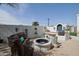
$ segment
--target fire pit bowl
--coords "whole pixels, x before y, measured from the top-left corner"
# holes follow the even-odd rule
[[[45,44],[49,42],[48,40],[44,39],[37,39],[36,42],[40,44]]]
[[[40,49],[45,51],[50,49],[52,43],[50,39],[42,38],[38,38],[34,40],[34,48],[38,50],[40,50]]]

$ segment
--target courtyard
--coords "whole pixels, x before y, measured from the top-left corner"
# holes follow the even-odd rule
[[[79,37],[74,36],[73,35],[71,40],[66,40],[68,41],[63,42],[59,48],[55,47],[52,49],[46,52],[48,53],[45,55],[50,56],[79,56]],[[4,43],[0,44],[0,56],[10,56],[11,55],[10,48],[9,46],[8,48],[8,45]]]

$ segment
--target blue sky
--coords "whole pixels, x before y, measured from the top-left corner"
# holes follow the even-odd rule
[[[76,25],[76,14],[78,14],[79,12],[79,4],[63,4],[65,3],[61,4],[54,4],[56,3],[46,4],[47,3],[39,4],[41,3],[38,4],[34,3],[36,4],[32,3],[34,4],[29,4],[25,3],[27,4],[19,4],[19,7],[15,8],[13,8],[9,6],[4,5],[0,6],[0,10],[6,11],[8,13],[12,16],[13,16],[20,22],[24,24],[26,24],[31,25],[33,21],[37,21],[41,24],[39,25],[47,25],[48,21],[48,18],[50,18],[50,25],[55,25],[59,23],[67,24],[72,25]]]

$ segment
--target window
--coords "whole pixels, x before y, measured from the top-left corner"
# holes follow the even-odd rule
[[[29,30],[25,29],[25,33],[26,32]]]
[[[34,29],[37,30],[37,28]]]
[[[18,32],[18,28],[15,28],[15,31]]]
[[[62,26],[63,25],[59,24],[57,26],[57,31],[62,31]]]
[[[25,29],[25,33],[28,34],[28,29]]]

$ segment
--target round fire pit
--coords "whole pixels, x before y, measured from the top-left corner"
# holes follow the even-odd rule
[[[34,49],[37,51],[39,51],[42,50],[40,51],[45,52],[50,49],[52,43],[50,39],[42,38],[38,38],[34,40]]]
[[[50,39],[42,38],[38,38],[34,40],[34,45],[41,46],[42,47],[49,46],[51,43]]]
[[[44,44],[50,42],[48,40],[44,39],[37,39],[36,42],[40,44]]]

